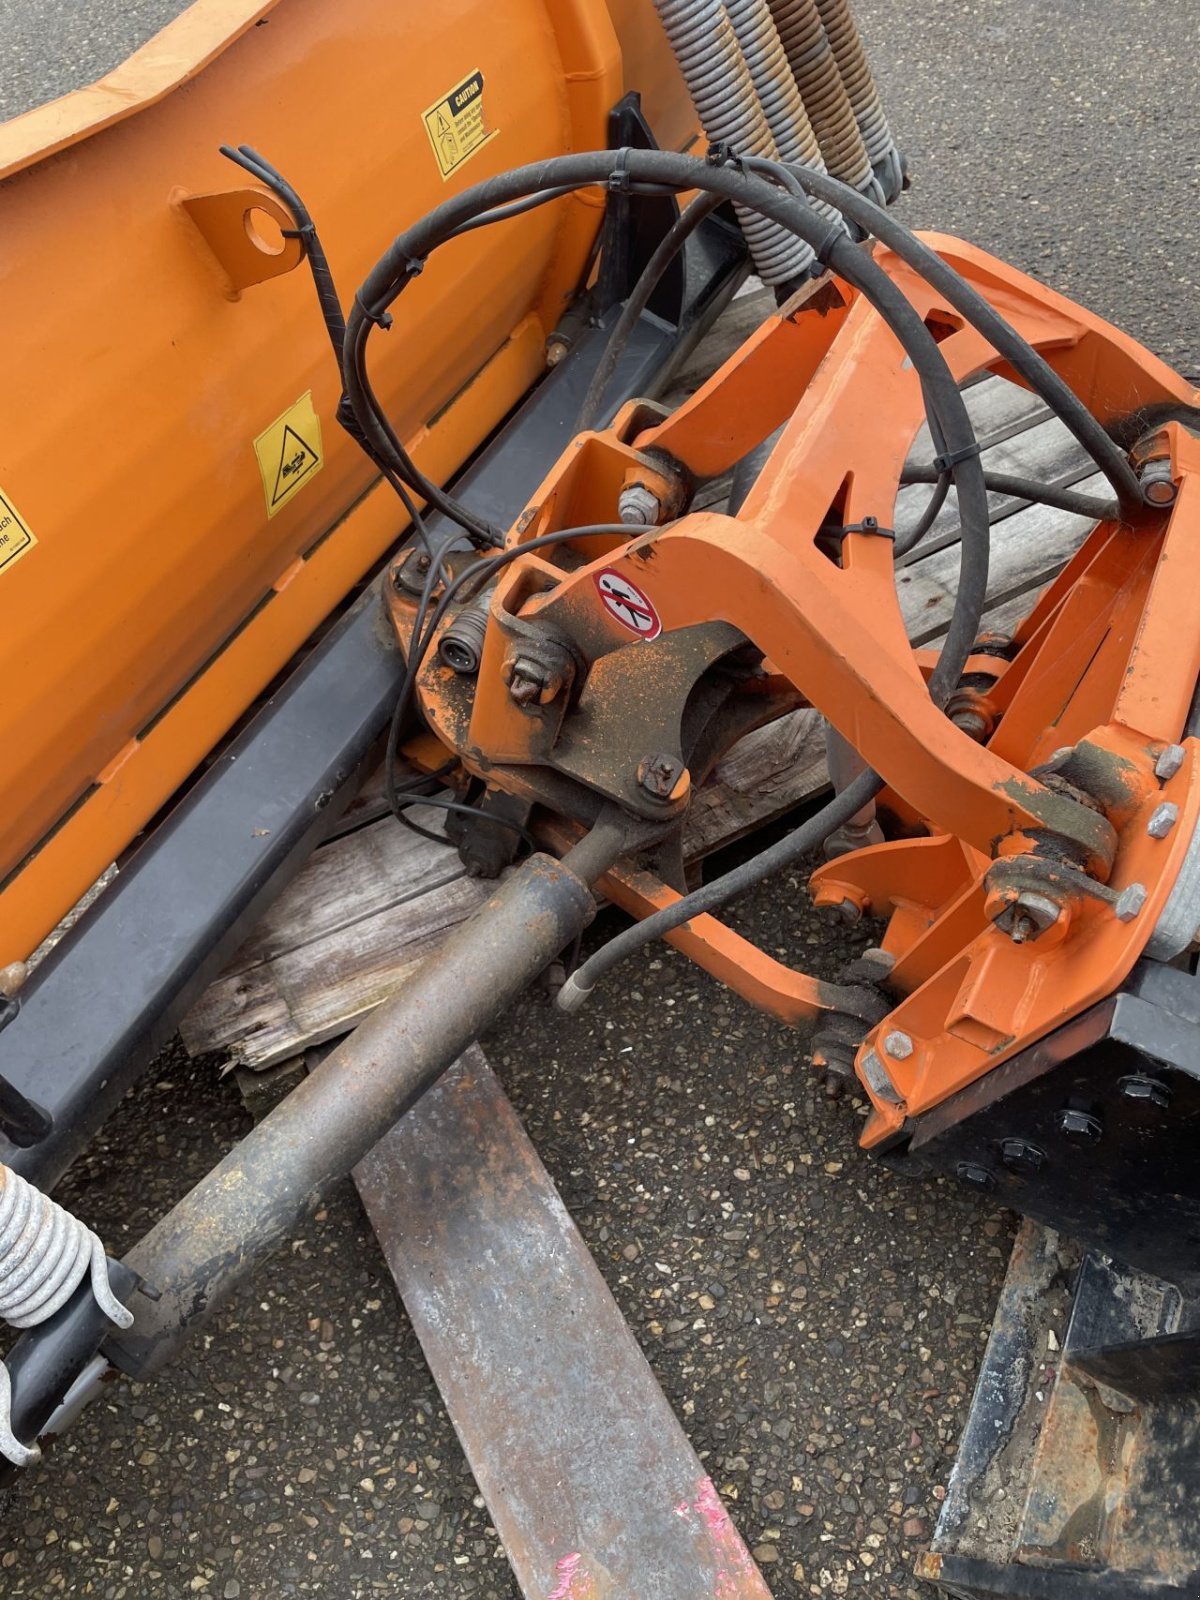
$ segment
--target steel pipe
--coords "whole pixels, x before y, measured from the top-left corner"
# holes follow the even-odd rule
[[[588,887],[620,854],[627,840],[619,826],[599,825],[560,862],[543,854],[532,857],[383,1004],[175,1206],[132,1250],[126,1263],[161,1295],[156,1302],[138,1296],[133,1327],[112,1337],[104,1351],[115,1366],[138,1377],[157,1370],[315,1206],[328,1184],[349,1171],[506,1007],[586,926],[596,909]]]

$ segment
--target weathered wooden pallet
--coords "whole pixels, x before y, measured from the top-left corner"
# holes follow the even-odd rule
[[[295,1056],[307,1047],[344,1033],[393,990],[406,974],[487,897],[487,885],[466,876],[452,847],[418,838],[386,816],[379,782],[367,787],[343,820],[343,831],[320,849],[184,1020],[181,1031],[189,1051],[226,1051],[234,1061],[260,1070]],[[687,854],[696,859],[785,813],[818,791],[826,782],[822,725],[815,712],[800,711],[741,740],[696,796],[687,825]],[[997,377],[970,385],[964,394],[990,469],[1103,494],[1104,485],[1071,435],[1035,395]],[[998,631],[1012,626],[1077,547],[1091,525],[1085,518],[991,494],[992,548],[985,622]],[[956,587],[961,533],[955,496],[952,492],[924,542],[900,563],[896,590],[910,636],[915,644],[935,644],[948,626]],[[765,294],[735,300],[698,350],[666,401],[682,399],[720,365],[771,308]],[[900,534],[914,525],[928,499],[928,486],[902,488],[894,517]],[[697,504],[720,507],[729,491],[727,478],[702,485]],[[924,463],[933,453],[925,430],[915,439],[911,458]],[[415,811],[413,819],[436,830],[440,813]]]

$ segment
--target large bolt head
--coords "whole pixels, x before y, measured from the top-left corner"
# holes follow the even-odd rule
[[[1165,838],[1173,829],[1178,819],[1179,807],[1171,802],[1163,802],[1154,808],[1147,825],[1147,832],[1152,838],[1159,839]]]
[[[1147,899],[1147,891],[1144,885],[1135,882],[1127,886],[1119,893],[1114,904],[1114,913],[1118,920],[1125,922],[1131,921],[1140,913]]]
[[[912,1038],[905,1032],[898,1030],[893,1030],[886,1035],[883,1041],[883,1045],[886,1053],[895,1059],[900,1060],[906,1059],[912,1055],[914,1048]]]
[[[1036,1145],[1025,1139],[1013,1136],[1004,1139],[1000,1146],[1000,1153],[1003,1163],[1010,1171],[1023,1175],[1031,1175],[1039,1171],[1045,1160],[1044,1152]]]
[[[984,1191],[990,1191],[996,1187],[996,1178],[990,1170],[979,1163],[964,1161],[957,1164],[956,1173],[960,1181],[971,1187]]]
[[[1178,744],[1170,744],[1163,749],[1156,762],[1154,770],[1157,777],[1164,782],[1173,777],[1182,767],[1185,757],[1185,751],[1183,746]]]

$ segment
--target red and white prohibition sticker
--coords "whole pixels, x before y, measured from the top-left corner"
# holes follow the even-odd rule
[[[620,573],[612,569],[605,569],[595,575],[594,581],[601,600],[608,613],[621,625],[641,638],[649,640],[656,638],[662,632],[662,623],[655,607],[647,595]]]

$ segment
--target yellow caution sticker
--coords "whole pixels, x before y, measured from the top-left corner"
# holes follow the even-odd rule
[[[254,446],[262,479],[268,516],[275,516],[324,465],[320,422],[309,390],[255,439]]]
[[[484,114],[484,78],[481,71],[476,70],[422,114],[423,119],[443,180],[448,179],[454,171],[495,136],[499,129],[488,129]]]
[[[0,489],[0,576],[5,573],[36,545],[37,541],[5,494]]]

